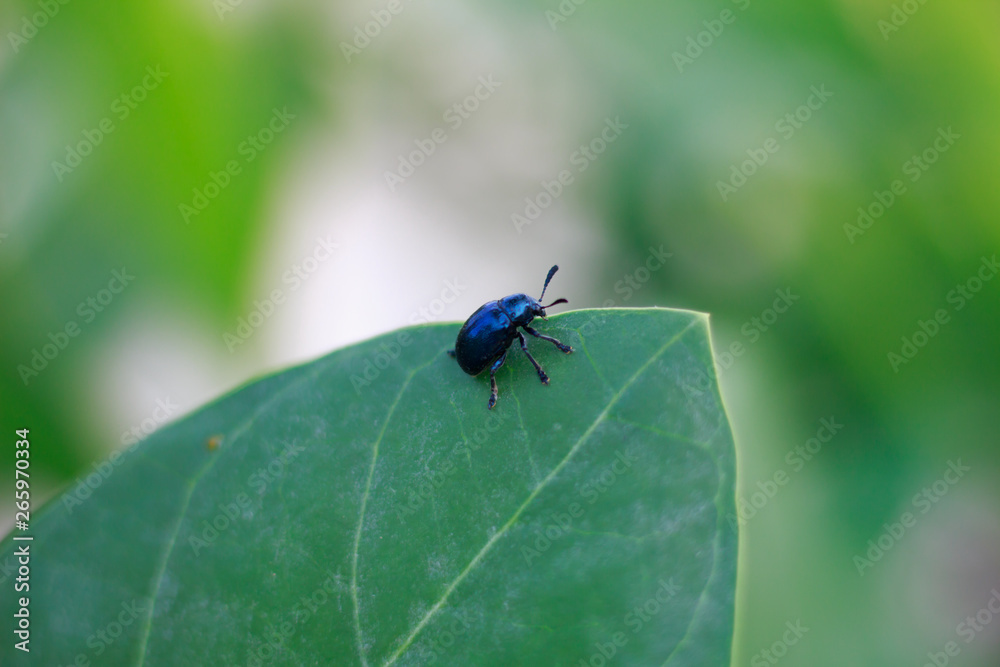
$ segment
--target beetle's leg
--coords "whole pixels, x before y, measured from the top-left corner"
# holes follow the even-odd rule
[[[534,366],[543,384],[547,384],[550,382],[548,377],[542,368],[529,352],[524,335],[518,330],[517,335],[520,340],[521,347],[525,354]]]
[[[496,405],[498,394],[498,390],[495,378],[495,374],[500,367],[504,364],[507,352],[505,351],[493,364],[490,369],[491,395],[488,404],[488,409],[492,409]]]
[[[536,330],[529,326],[523,326],[524,330],[531,335],[550,342],[563,352],[567,354],[573,352],[573,348],[560,342],[556,339],[542,334]]]
[[[450,357],[455,358],[456,358],[456,353],[455,349],[449,349],[451,350],[447,350],[447,353]]]

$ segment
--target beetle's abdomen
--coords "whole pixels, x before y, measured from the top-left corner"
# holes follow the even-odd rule
[[[496,301],[491,301],[476,310],[463,325],[458,334],[455,347],[455,356],[461,368],[470,375],[477,375],[499,357],[508,347],[512,337],[510,333],[510,320],[499,307]]]

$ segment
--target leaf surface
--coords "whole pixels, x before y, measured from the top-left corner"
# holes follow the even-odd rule
[[[729,665],[733,625],[737,533],[728,519],[734,515],[735,451],[716,381],[705,315],[657,308],[573,311],[538,323],[538,328],[577,349],[571,356],[529,336],[529,346],[552,380],[545,387],[515,344],[498,376],[499,403],[488,412],[489,374],[470,378],[443,352],[453,346],[458,324],[430,325],[397,331],[252,383],[153,435],[96,471],[34,517],[31,529],[31,664],[104,664],[127,665],[601,665]],[[15,547],[9,536],[0,550],[0,569],[10,581]],[[2,664],[30,664],[5,636]],[[0,610],[9,626],[17,602],[4,594]]]

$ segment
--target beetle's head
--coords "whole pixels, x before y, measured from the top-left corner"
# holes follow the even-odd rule
[[[567,299],[561,298],[556,300],[546,306],[541,305],[541,301],[543,298],[548,285],[555,273],[558,269],[558,265],[554,265],[549,271],[544,284],[542,293],[538,300],[534,302],[532,308],[534,316],[539,317],[543,319],[547,319],[546,308],[563,303],[568,303]]]

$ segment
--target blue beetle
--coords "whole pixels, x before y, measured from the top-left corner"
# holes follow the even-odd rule
[[[515,294],[484,304],[471,315],[459,331],[454,349],[447,353],[457,359],[459,366],[470,375],[477,375],[490,366],[491,395],[487,406],[491,410],[496,404],[498,393],[495,374],[505,361],[508,349],[515,337],[520,339],[521,348],[535,368],[542,383],[547,385],[550,379],[528,350],[524,335],[518,331],[519,327],[532,336],[551,342],[561,351],[568,354],[574,349],[551,337],[542,334],[529,326],[534,317],[546,319],[546,308],[569,301],[561,298],[544,307],[540,302],[550,281],[558,268],[557,264],[548,271],[541,296],[537,300],[525,294]]]

